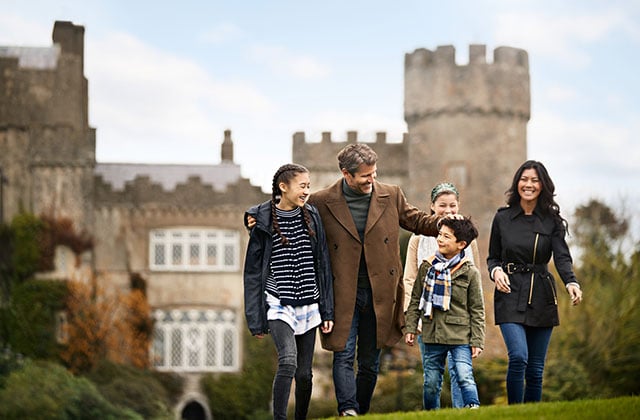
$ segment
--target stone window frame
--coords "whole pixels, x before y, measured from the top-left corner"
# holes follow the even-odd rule
[[[240,236],[238,230],[202,228],[189,228],[177,227],[171,228],[152,229],[149,233],[149,268],[153,271],[194,271],[199,272],[206,271],[210,272],[215,271],[231,272],[239,270],[240,254]]]

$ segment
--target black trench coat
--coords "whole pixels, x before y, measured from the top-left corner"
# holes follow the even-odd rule
[[[542,213],[539,208],[535,209],[532,215],[525,215],[521,206],[500,208],[497,212],[492,224],[487,262],[490,273],[496,266],[501,266],[509,276],[511,293],[505,293],[494,290],[494,308],[496,324],[507,323],[516,323],[536,327],[550,327],[559,325],[557,306],[557,292],[554,278],[547,269],[547,265],[552,257],[556,268],[564,284],[576,281],[572,266],[572,259],[565,238],[566,230],[562,223],[549,214]],[[515,267],[517,272],[512,272]]]

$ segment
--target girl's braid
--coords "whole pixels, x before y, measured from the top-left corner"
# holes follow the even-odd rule
[[[272,222],[274,230],[281,238],[282,244],[287,244],[288,240],[282,233],[279,226],[276,214],[276,205],[280,200],[282,194],[279,185],[283,181],[287,186],[297,173],[309,173],[308,169],[301,165],[295,164],[285,164],[279,168],[274,175],[272,183],[271,211],[272,215]],[[312,230],[310,216],[307,209],[303,206],[302,210],[305,222],[310,236],[314,236],[315,232]]]

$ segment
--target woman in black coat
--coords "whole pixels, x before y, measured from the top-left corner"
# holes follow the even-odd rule
[[[547,267],[552,256],[556,268],[574,305],[582,301],[582,292],[573,272],[571,256],[565,238],[568,223],[560,214],[559,206],[554,199],[555,187],[544,165],[537,161],[529,160],[521,165],[515,174],[510,188],[507,192],[507,206],[498,210],[492,224],[487,262],[491,277],[495,284],[494,301],[495,321],[500,328],[508,351],[507,394],[509,403],[533,402],[541,400],[543,372],[547,350],[553,327],[559,324],[555,282]]]

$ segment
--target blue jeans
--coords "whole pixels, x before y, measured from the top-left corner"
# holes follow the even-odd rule
[[[361,414],[369,412],[371,399],[376,385],[379,368],[380,349],[376,348],[377,342],[376,335],[376,319],[373,306],[371,289],[358,288],[353,318],[345,350],[334,353],[333,364],[333,377],[338,408],[338,413],[352,408]],[[357,378],[354,373],[354,360],[356,353],[356,348],[358,365]]]
[[[541,400],[543,375],[546,355],[553,327],[530,327],[515,323],[504,323],[499,325],[508,351],[508,367],[506,379],[508,403],[536,402]]]
[[[450,379],[450,388],[452,404],[452,408],[460,408],[464,407],[464,403],[461,390],[457,380],[457,375],[455,369],[455,363],[450,352],[447,355],[447,362]],[[426,370],[425,345],[422,340],[422,336],[418,334],[418,341],[422,359],[423,366],[423,404],[427,394],[427,386],[426,377],[424,373]]]
[[[448,352],[453,360],[454,369],[457,380],[462,396],[463,406],[468,406],[472,404],[480,405],[477,389],[473,373],[471,350],[470,345],[448,345],[427,343],[425,346],[425,353],[423,359],[425,385],[424,402],[423,400],[424,409],[428,410],[440,408],[440,396],[442,384],[445,362]]]
[[[273,418],[286,420],[288,403],[292,381],[295,376],[295,419],[306,419],[312,391],[312,363],[314,351],[316,332],[316,327],[301,335],[294,335],[294,331],[286,322],[279,320],[270,320],[269,327],[278,355],[278,367],[273,384]]]

